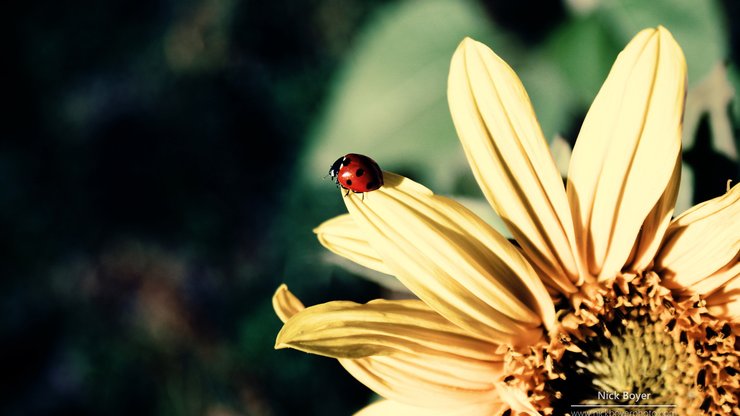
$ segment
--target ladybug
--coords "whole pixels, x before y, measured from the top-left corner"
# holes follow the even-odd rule
[[[347,190],[346,196],[351,191],[355,193],[364,193],[376,190],[383,185],[383,174],[377,163],[372,159],[367,156],[351,153],[337,159],[332,165],[329,170],[329,174],[335,181],[338,185]]]

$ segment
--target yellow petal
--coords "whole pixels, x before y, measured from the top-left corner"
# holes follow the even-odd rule
[[[463,330],[445,319],[418,300],[401,300],[397,301],[375,300],[363,305],[346,301],[334,301],[310,307],[296,314],[289,319],[278,334],[275,348],[292,348],[306,352],[337,358],[358,358],[376,355],[389,355],[396,351],[445,356],[459,356],[489,361],[499,360],[494,350],[496,345],[469,335]]]
[[[734,259],[721,269],[715,272],[703,279],[696,282],[687,290],[681,291],[690,295],[693,294],[701,294],[705,296],[708,296],[719,291],[727,285],[740,274],[740,252]],[[676,287],[669,284],[668,287],[673,288]]]
[[[305,309],[305,307],[302,302],[289,291],[287,285],[281,284],[273,296],[272,301],[273,308],[276,313],[282,322],[284,323],[294,315]]]
[[[421,299],[447,319],[472,333],[498,343],[528,345],[542,336],[541,324],[550,327],[554,322],[554,306],[546,289],[530,265],[517,249],[482,220],[462,205],[450,199],[434,195],[424,187],[398,175],[384,172],[385,185],[363,199],[354,193],[344,198],[348,210],[384,263],[400,281]]]
[[[674,170],[666,189],[661,197],[650,212],[645,220],[635,243],[634,252],[629,263],[628,270],[637,272],[641,272],[651,265],[671,221],[678,193],[681,175],[681,160],[679,156],[674,166]]]
[[[364,408],[360,411],[354,414],[354,416],[501,416],[508,407],[501,403],[491,403],[477,404],[470,406],[464,406],[457,409],[431,409],[428,407],[413,406],[389,400],[380,400]]]
[[[501,379],[502,362],[485,361],[458,356],[453,357],[442,355],[395,352],[388,356],[376,356],[351,360],[346,358],[339,360],[346,370],[358,380],[383,397],[411,405],[439,408],[443,407],[450,408],[475,403],[494,401],[498,398],[493,380]]]
[[[322,245],[334,253],[353,261],[361,265],[385,274],[392,274],[390,272],[369,244],[360,229],[349,214],[344,214],[326,221],[319,225],[314,231]]]
[[[520,244],[529,259],[544,271],[543,279],[563,280],[550,286],[565,288],[570,293],[577,291],[573,283],[580,283],[577,261],[574,255],[575,241],[572,221],[563,184],[523,86],[511,68],[485,45],[467,38],[459,46],[452,59],[448,85],[448,100],[453,120],[472,170],[484,194]]]
[[[709,200],[690,209],[675,219],[668,228],[665,239],[657,256],[654,268],[663,278],[669,286],[688,289],[696,292],[695,286],[716,272],[728,266],[735,266],[740,248],[740,185],[735,185],[732,189],[722,196]],[[702,293],[710,292],[723,283],[720,279],[702,282]],[[711,287],[711,282],[715,282],[715,288]]]
[[[574,147],[569,171],[567,192],[573,214],[580,255],[587,262],[589,274],[605,279],[615,276],[625,264],[636,241],[640,228],[667,188],[672,176],[681,145],[681,120],[683,112],[686,84],[686,66],[682,51],[668,31],[662,27],[641,31],[620,54],[588,113]]]
[[[735,321],[740,320],[740,275],[736,269],[732,278],[713,293],[707,297],[707,308],[709,312],[715,316]]]
[[[472,356],[465,355],[465,349],[446,346],[441,349],[434,348],[434,338],[440,336],[453,345],[460,337],[460,329],[447,322],[419,301],[403,301],[394,308],[404,310],[413,318],[419,316],[419,309],[426,317],[415,324],[423,325],[430,320],[452,330],[454,334],[433,334],[428,339],[418,340],[422,345],[410,352],[391,347],[386,351],[388,355],[374,356],[355,359],[340,358],[339,362],[358,380],[383,397],[395,399],[408,404],[438,407],[452,407],[493,400],[497,397],[493,381],[501,377],[503,358],[493,353],[497,346],[485,343],[481,344],[484,352],[474,350]],[[273,298],[274,307],[279,316],[289,318],[299,312],[304,305],[290,293],[285,285],[281,285]],[[414,333],[413,329],[402,323],[396,323],[398,330]],[[382,302],[372,302],[370,308],[389,310],[379,306]],[[302,331],[314,331],[312,326],[303,326]],[[377,337],[382,343],[382,336],[374,332],[370,337]],[[371,331],[376,322],[362,329]],[[400,312],[396,311],[387,316],[391,319]],[[355,321],[351,320],[341,324],[351,325]],[[462,342],[468,342],[468,337],[462,336]],[[308,310],[322,309],[316,306]],[[389,347],[395,344],[389,341]],[[407,347],[414,344],[406,343]],[[297,325],[293,322],[287,325]]]

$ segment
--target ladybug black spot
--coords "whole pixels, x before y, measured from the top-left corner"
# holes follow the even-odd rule
[[[361,177],[365,172],[364,169],[360,168],[355,172],[355,174],[357,177]]]
[[[378,186],[378,182],[374,180],[373,180],[369,182],[368,181],[367,188],[370,189],[376,189],[380,186]]]
[[[352,185],[352,181],[351,179],[347,179],[346,182],[347,185],[350,186]]]

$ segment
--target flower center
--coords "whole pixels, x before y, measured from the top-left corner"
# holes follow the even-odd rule
[[[517,384],[528,391],[530,400],[542,414],[601,414],[609,409],[612,414],[668,414],[679,415],[708,414],[728,414],[737,407],[740,390],[740,355],[736,346],[737,325],[708,315],[700,296],[679,300],[666,288],[661,285],[659,277],[654,273],[621,276],[608,283],[585,287],[571,299],[571,306],[560,314],[560,327],[548,344],[544,343],[527,354],[511,353],[508,374],[520,374],[504,380],[510,384]]]
[[[644,407],[650,405],[660,405],[655,409],[669,409],[683,397],[695,397],[701,392],[695,392],[689,387],[693,384],[692,375],[700,365],[698,357],[687,350],[687,345],[674,341],[665,327],[646,318],[632,315],[609,323],[611,336],[595,336],[575,344],[580,346],[581,352],[566,352],[558,363],[566,379],[557,379],[549,384],[552,389],[561,392],[565,412],[572,404],[597,408],[602,405],[632,407]]]

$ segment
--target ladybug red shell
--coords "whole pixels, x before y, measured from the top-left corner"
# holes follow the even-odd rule
[[[335,181],[338,185],[347,190],[357,193],[363,193],[376,190],[383,185],[383,174],[377,163],[372,159],[366,156],[359,154],[350,153],[337,159],[330,168],[329,174]]]

